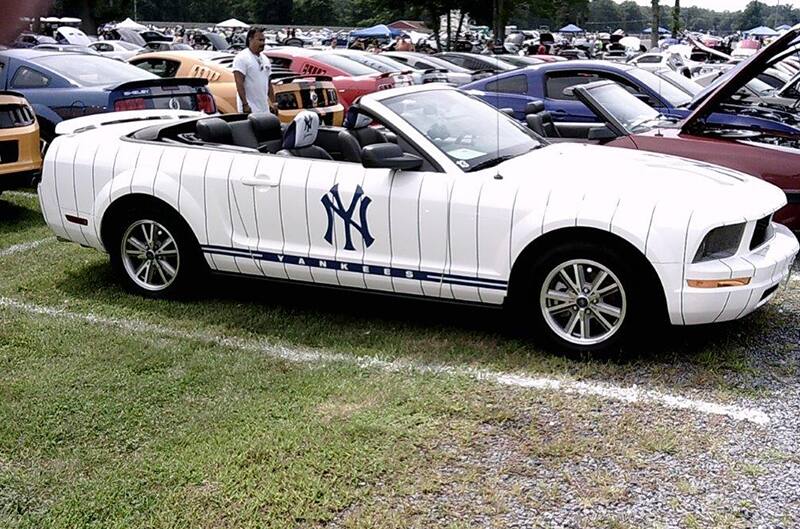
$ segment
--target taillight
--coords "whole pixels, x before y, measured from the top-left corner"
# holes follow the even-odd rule
[[[198,110],[208,114],[216,113],[216,105],[214,99],[211,94],[202,92],[197,94],[196,99],[196,104]]]
[[[130,99],[125,99],[117,100],[114,105],[115,111],[141,110],[145,110],[145,100],[142,98],[132,98]]]

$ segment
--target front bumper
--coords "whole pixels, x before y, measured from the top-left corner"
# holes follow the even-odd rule
[[[791,272],[791,267],[800,247],[797,239],[788,228],[779,224],[773,224],[775,232],[771,240],[748,254],[714,261],[686,265],[681,296],[681,322],[672,317],[673,323],[691,325],[734,320],[749,314],[768,302],[772,298]],[[687,285],[686,281],[690,279],[727,279],[751,277],[749,284],[742,286],[714,288],[694,288]]]

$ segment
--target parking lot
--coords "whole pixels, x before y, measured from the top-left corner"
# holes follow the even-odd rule
[[[56,241],[42,221],[34,193],[4,193],[0,198],[0,441],[0,526],[7,527],[378,527],[795,527],[800,509],[800,384],[800,273],[765,307],[741,322],[653,333],[648,341],[617,356],[582,358],[541,350],[538,344],[513,336],[501,311],[218,277],[198,286],[196,295],[186,301],[153,301],[126,294],[113,277],[105,254]]]

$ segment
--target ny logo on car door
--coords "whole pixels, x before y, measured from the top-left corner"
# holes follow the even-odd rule
[[[371,246],[374,240],[369,231],[367,220],[367,209],[372,200],[365,194],[360,185],[356,186],[355,193],[352,200],[346,209],[339,194],[338,183],[330,189],[330,191],[320,199],[327,213],[327,228],[324,238],[329,244],[333,245],[334,213],[342,219],[345,227],[345,250],[355,250],[352,240],[351,229],[355,229],[362,237],[366,247]],[[358,207],[358,221],[354,220],[353,217],[356,211]]]

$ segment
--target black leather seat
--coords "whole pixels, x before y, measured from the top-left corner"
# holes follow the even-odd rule
[[[196,129],[197,136],[204,142],[209,143],[233,145],[233,136],[229,124],[219,117],[203,118],[197,122]]]
[[[360,114],[357,107],[351,106],[347,114],[343,124],[346,129],[339,133],[339,145],[343,158],[347,161],[361,163],[361,149],[366,146],[381,143],[387,143],[390,141],[378,130],[369,126],[372,122],[372,118],[364,114]]]
[[[528,127],[541,136],[548,138],[560,138],[561,136],[555,124],[550,112],[543,110],[537,113],[527,115],[526,120]],[[542,107],[544,106],[542,102]]]
[[[278,117],[270,113],[255,113],[248,116],[248,120],[256,139],[258,150],[262,152],[275,153],[282,147],[282,133],[280,121]]]
[[[314,144],[317,138],[319,127],[319,115],[312,111],[304,110],[297,114],[284,133],[283,138],[282,149],[276,153],[283,156],[291,156],[316,159],[333,160],[329,153],[320,147]]]

